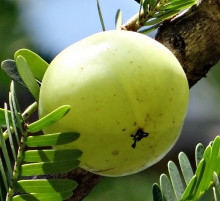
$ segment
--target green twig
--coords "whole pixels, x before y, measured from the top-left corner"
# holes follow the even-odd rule
[[[13,173],[11,186],[10,186],[6,197],[6,201],[12,201],[12,199],[15,189],[17,180],[18,180],[20,173],[20,169],[23,162],[23,158],[26,144],[27,136],[27,132],[28,134],[27,130],[25,130],[21,139],[21,146],[19,148],[17,156],[17,161],[15,162],[14,167]]]
[[[35,102],[32,104],[23,112],[22,117],[24,120],[25,121],[36,111],[38,107],[37,102]],[[9,137],[9,134],[7,129],[3,134],[4,141],[5,139],[6,141]],[[15,128],[11,127],[11,132],[14,133],[14,129]],[[1,148],[1,144],[0,146]]]

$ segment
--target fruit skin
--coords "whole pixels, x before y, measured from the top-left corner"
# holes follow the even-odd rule
[[[126,31],[107,31],[93,35],[70,46],[60,53],[51,63],[43,79],[40,92],[39,107],[39,116],[42,117],[58,107],[67,104],[71,106],[70,112],[62,119],[44,130],[45,133],[50,133],[62,131],[75,131],[81,134],[78,140],[69,144],[57,147],[55,148],[62,149],[75,148],[83,151],[80,167],[97,174],[108,176],[119,176],[131,174],[138,172],[154,164],[162,158],[172,147],[176,141],[180,133],[186,113],[188,105],[189,91],[187,80],[184,72],[178,61],[172,53],[162,45],[154,40],[144,35],[138,33]],[[134,140],[134,136],[139,129],[149,134],[149,135],[136,142],[136,148],[132,147]]]

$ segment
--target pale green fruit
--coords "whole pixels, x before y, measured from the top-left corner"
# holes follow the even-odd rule
[[[183,70],[176,58],[168,49],[154,40],[144,35],[137,33],[125,31],[108,31],[93,35],[72,45],[64,50],[53,60],[45,74],[43,79],[40,93],[39,108],[39,115],[42,117],[58,107],[64,105],[71,105],[70,112],[61,120],[44,130],[45,133],[50,133],[62,131],[75,131],[81,134],[79,139],[72,143],[59,148],[73,148],[83,150],[80,167],[97,174],[111,176],[118,176],[131,174],[145,169],[158,161],[169,151],[176,141],[180,133],[186,113],[188,104],[189,92],[187,80]],[[150,134],[147,136],[139,136],[140,140],[138,142],[138,136],[134,137],[138,130]]]

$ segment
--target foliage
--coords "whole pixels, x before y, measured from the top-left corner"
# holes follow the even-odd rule
[[[39,85],[48,64],[37,55],[31,51],[22,49],[15,53],[15,57],[16,61],[12,60],[7,60],[2,63],[2,69],[13,79],[9,95],[9,101],[10,111],[6,103],[4,109],[0,109],[0,141],[2,153],[0,160],[1,185],[0,188],[0,200],[4,201],[15,200],[63,200],[69,198],[72,194],[72,190],[76,188],[77,184],[75,181],[64,179],[54,180],[56,179],[46,179],[43,175],[48,175],[70,171],[76,168],[79,164],[78,158],[82,155],[82,151],[70,149],[64,150],[54,150],[51,146],[69,143],[75,140],[79,137],[79,133],[56,133],[33,136],[31,135],[41,130],[57,121],[67,114],[70,108],[68,105],[61,106],[47,115],[37,121],[30,124],[26,124],[26,119],[37,109],[37,102],[33,103],[22,115],[21,113],[15,92],[14,81],[18,83],[30,91],[37,101],[39,94]],[[5,142],[9,138],[9,145]],[[31,69],[36,69],[37,65],[37,72]],[[41,175],[34,179],[37,175]],[[11,160],[11,153],[13,157]],[[13,197],[16,193],[17,195]]]
[[[147,33],[156,30],[161,24],[162,23],[167,20],[173,20],[171,19],[180,13],[180,11],[181,11],[192,6],[196,4],[197,0],[188,0],[184,1],[180,0],[136,0],[139,4],[140,2],[140,7],[138,15],[133,18],[126,23],[122,27],[123,30],[128,30],[135,31],[146,34]]]
[[[168,164],[169,177],[164,174],[161,175],[160,180],[160,185],[156,184],[153,185],[153,193],[154,201],[176,200],[177,201],[194,201],[198,200],[203,201],[207,200],[207,196],[211,200],[215,201],[219,200],[220,194],[220,186],[218,178],[220,174],[220,170],[219,166],[220,162],[220,138],[218,135],[214,140],[205,150],[203,144],[198,144],[195,151],[196,163],[197,168],[195,174],[193,172],[192,167],[186,155],[182,151],[178,157],[182,174],[182,177],[176,165],[171,161]]]

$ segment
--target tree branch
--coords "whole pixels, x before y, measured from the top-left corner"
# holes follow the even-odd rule
[[[220,57],[220,0],[204,0],[196,6],[192,7],[189,11],[169,22],[166,22],[160,27],[155,39],[163,44],[173,52],[178,59],[182,65],[186,73],[189,82],[190,88],[199,80],[204,77],[211,67],[217,63]],[[63,178],[67,177],[75,180],[80,184],[69,201],[77,201],[82,200],[101,179],[101,177],[97,175],[92,174],[78,168],[75,171],[65,174],[56,175],[56,177]],[[129,24],[134,25],[130,22],[126,24],[126,29],[129,30]]]
[[[220,0],[202,0],[197,6],[193,6],[188,12],[172,21],[168,23],[165,23],[160,27],[156,36],[156,40],[157,40],[171,50],[178,59],[184,69],[187,76],[190,87],[192,87],[197,81],[206,76],[206,75],[210,68],[216,64],[220,58]]]

